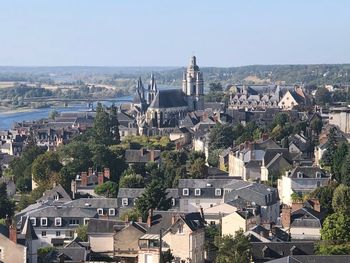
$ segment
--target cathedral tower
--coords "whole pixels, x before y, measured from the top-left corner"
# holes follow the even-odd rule
[[[186,98],[189,110],[192,111],[200,110],[204,110],[204,85],[203,76],[199,69],[198,65],[196,63],[196,58],[197,57],[193,56],[188,67],[186,72],[184,72],[183,78],[182,89],[186,96]]]
[[[150,84],[148,85],[147,102],[148,105],[151,104],[151,103],[155,97],[157,92],[157,86],[153,73],[151,75]]]

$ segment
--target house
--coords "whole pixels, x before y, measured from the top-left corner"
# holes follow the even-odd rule
[[[298,86],[296,86],[295,85],[294,90],[290,91],[288,90],[283,96],[279,102],[278,105],[281,109],[286,110],[292,110],[294,107],[299,106],[307,105],[309,102],[309,100],[303,90],[302,87]]]
[[[310,141],[309,139],[305,137],[303,133],[299,134],[292,135],[289,139],[289,153],[299,155],[305,158],[309,158],[311,154],[311,146]]]
[[[216,225],[221,224],[221,222],[222,218],[233,213],[237,211],[238,209],[237,207],[229,203],[224,203],[216,205],[215,205],[211,207],[206,207],[208,208],[203,209],[204,217],[208,224],[212,225]]]
[[[28,217],[23,222],[23,223],[18,234],[16,233],[18,232],[17,227],[14,226],[12,229],[13,236],[17,234],[17,242],[22,245],[24,245],[27,249],[27,261],[30,263],[36,263],[37,261],[37,252],[38,248],[42,247],[42,244],[40,240],[36,234],[31,221]],[[15,238],[12,239],[15,240]]]
[[[58,203],[64,203],[72,200],[70,196],[68,194],[60,184],[56,185],[54,183],[54,187],[50,190],[46,190],[43,194],[36,202],[43,203],[52,201]]]
[[[313,262],[322,263],[328,263],[332,262],[337,263],[346,263],[350,261],[350,255],[329,255],[325,256],[319,255],[293,255],[285,257],[269,261],[267,262],[272,263],[289,263],[293,262],[298,263],[309,263]]]
[[[286,172],[278,181],[278,190],[280,198],[282,203],[290,205],[292,202],[291,194],[296,193],[300,196],[311,192],[319,187],[328,185],[330,179],[330,175],[318,167],[310,166],[298,166],[293,169]]]
[[[59,247],[52,253],[46,256],[50,258],[44,258],[50,262],[55,263],[59,263],[64,262],[71,263],[86,262],[90,259],[92,255],[91,255],[89,246],[88,242],[82,242],[79,238],[75,238],[75,239],[63,247]]]
[[[283,205],[282,209],[281,218],[279,223],[285,231],[289,232],[292,239],[320,240],[321,236],[320,232],[324,220],[327,215],[325,211],[321,210],[320,206],[318,205],[312,208],[307,206],[301,208],[294,211],[292,211],[292,208],[287,205]]]
[[[343,132],[347,134],[349,134],[350,132],[350,108],[348,107],[341,107],[337,108],[332,108],[330,109],[329,118],[329,124],[337,126]]]
[[[155,162],[159,163],[160,161],[160,156],[161,152],[160,150],[148,149],[141,148],[140,150],[129,149],[125,150],[125,162],[130,165],[135,164],[145,164],[149,162]]]
[[[244,211],[236,211],[230,214],[223,217],[222,218],[221,231],[222,235],[232,235],[234,238],[236,231],[237,231],[241,229],[245,232],[250,228],[255,225],[259,223],[259,217],[246,210]]]
[[[287,256],[293,257],[297,255],[313,255],[314,253],[315,245],[313,241],[293,241],[291,242],[251,242],[252,261],[257,263],[266,262],[279,262],[278,259],[282,259]],[[294,262],[294,261],[280,261],[283,262]],[[313,262],[318,262],[317,260]],[[296,262],[300,261],[295,261]]]
[[[162,245],[162,251],[170,250],[174,258],[174,262],[190,262],[197,263],[204,262],[204,243],[205,239],[204,226],[204,219],[200,213],[189,213],[184,215],[176,213],[168,212],[155,211],[154,214],[150,213],[148,220],[148,224],[149,228],[146,234],[139,238],[139,249],[138,259],[140,263],[157,262],[159,261],[159,257],[160,245]],[[162,238],[162,242],[160,242],[160,235]]]
[[[23,245],[17,243],[17,233],[15,228],[10,228],[8,231],[8,227],[2,226],[0,228],[0,262],[22,263],[26,263],[28,255],[27,247]],[[33,261],[29,261],[30,263]]]

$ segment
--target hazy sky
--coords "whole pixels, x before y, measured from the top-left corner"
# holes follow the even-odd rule
[[[0,65],[28,66],[79,65],[104,66],[181,66],[187,64],[191,55],[196,54],[199,66],[234,66],[254,64],[293,64],[316,63],[350,63],[350,1],[294,0],[287,1],[277,0],[226,0],[174,0],[170,1],[162,0],[29,0],[0,0]]]

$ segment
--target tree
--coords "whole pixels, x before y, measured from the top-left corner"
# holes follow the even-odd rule
[[[208,172],[208,168],[205,163],[205,159],[200,157],[192,161],[189,166],[188,170],[190,178],[197,179],[201,179],[206,178]]]
[[[95,187],[94,191],[96,194],[104,196],[110,198],[116,198],[117,196],[117,185],[115,182],[107,181]]]
[[[79,239],[80,239],[84,242],[87,242],[88,240],[87,229],[88,231],[88,225],[80,225],[76,230],[77,235]]]
[[[214,167],[218,167],[219,165],[219,156],[224,149],[217,149],[209,151],[209,153],[207,161],[210,166]],[[223,169],[223,167],[220,167],[220,169]]]
[[[33,179],[36,183],[41,184],[53,183],[53,175],[57,174],[60,170],[62,168],[62,164],[60,163],[58,154],[54,152],[45,152],[45,153],[38,156],[34,161],[32,165],[32,173]],[[55,182],[58,183],[60,182]]]
[[[350,240],[350,217],[346,214],[339,212],[330,215],[326,218],[323,224],[321,231],[321,236],[322,240],[334,241],[338,241],[339,243],[344,242],[349,242]]]
[[[94,132],[94,138],[96,143],[98,144],[111,145],[112,143],[111,128],[109,115],[108,114],[103,107],[101,103],[97,104],[96,112],[96,116],[95,116],[93,128]]]
[[[334,212],[339,212],[347,214],[349,214],[350,210],[350,187],[342,184],[340,184],[335,190],[333,196],[332,205]]]
[[[341,183],[342,183],[346,185],[350,186],[350,154],[349,154],[342,160],[343,162],[341,168],[341,172],[340,170],[341,176]],[[345,162],[344,160],[345,158]]]
[[[171,206],[171,198],[167,198],[166,188],[163,185],[160,181],[156,180],[153,180],[145,189],[145,190],[141,196],[137,199],[136,204],[136,208],[141,215],[145,221],[148,215],[150,209],[166,210],[168,210]]]
[[[332,211],[332,200],[334,191],[337,187],[339,185],[335,182],[331,182],[329,185],[321,187],[316,188],[313,192],[310,193],[310,198],[317,198],[320,202],[321,207],[325,208],[326,209],[331,213]]]
[[[315,118],[310,124],[311,129],[317,134],[318,134],[322,131],[323,123],[321,118]]]
[[[119,123],[117,115],[117,108],[114,104],[111,106],[110,115],[110,129],[112,140],[112,144],[119,144],[120,142],[119,125]]]
[[[144,184],[144,179],[141,175],[132,173],[130,174],[126,174],[121,177],[119,184],[119,188],[143,188],[145,183]]]
[[[0,219],[8,217],[12,217],[14,213],[14,210],[15,206],[13,202],[9,200],[7,193],[7,188],[6,183],[1,183],[0,186]]]
[[[234,127],[232,125],[226,124],[222,124],[218,123],[210,130],[209,137],[209,145],[210,149],[218,149],[223,148],[225,149],[233,144],[235,137]]]
[[[54,120],[55,118],[59,116],[59,113],[55,110],[53,110],[49,112],[49,118]]]
[[[339,183],[343,181],[341,172],[343,164],[344,164],[344,160],[346,157],[348,153],[348,147],[346,143],[343,143],[339,145],[334,153],[332,165],[331,163],[331,171],[334,177]],[[344,179],[346,182],[346,178],[347,170],[344,175]]]
[[[210,255],[218,250],[217,246],[215,244],[216,239],[219,238],[220,238],[220,232],[219,227],[218,227],[215,225],[210,225],[205,228],[205,248],[210,259]]]
[[[251,254],[251,245],[248,238],[244,234],[243,229],[236,232],[235,238],[231,235],[224,235],[223,237],[219,238],[215,245],[218,247],[217,257],[215,261],[217,263],[243,263],[250,262]]]
[[[276,127],[278,124],[280,127],[284,127],[288,121],[289,119],[289,117],[287,113],[280,112],[276,114],[273,120],[273,127]]]
[[[332,98],[331,99],[331,94],[328,89],[322,87],[318,89],[317,90],[315,94],[315,98],[317,106],[318,105],[324,105],[331,102]]]
[[[142,217],[142,216],[136,208],[133,208],[125,211],[121,214],[120,219],[121,219],[125,221],[131,221],[138,222],[139,218]]]
[[[212,92],[222,92],[223,90],[222,84],[219,82],[213,82],[209,83],[209,90]]]

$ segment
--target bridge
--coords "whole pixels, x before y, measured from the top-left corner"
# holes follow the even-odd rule
[[[89,108],[93,108],[93,103],[96,102],[109,102],[113,103],[118,102],[129,102],[133,101],[131,99],[115,98],[116,99],[110,98],[87,98],[71,99],[67,98],[49,97],[32,97],[30,98],[25,98],[24,97],[23,102],[31,103],[38,102],[63,102],[65,107],[67,107],[69,103],[76,102],[83,102],[87,103],[87,107]]]

